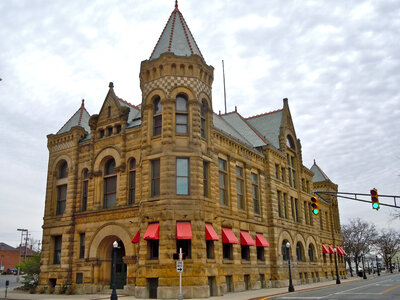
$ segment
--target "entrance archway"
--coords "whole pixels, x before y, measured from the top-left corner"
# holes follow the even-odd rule
[[[113,248],[111,252],[112,256],[111,260],[112,262],[112,266],[114,262],[114,257],[116,260],[116,271],[115,278],[116,288],[119,289],[123,289],[124,285],[126,284],[127,270],[127,265],[123,262],[123,258],[125,255],[125,249],[124,245],[122,241],[118,241],[118,246],[117,248]],[[111,267],[111,273],[110,277],[111,279],[110,284],[110,288],[112,288],[113,278],[113,271]],[[113,251],[115,251],[115,256],[113,255]]]

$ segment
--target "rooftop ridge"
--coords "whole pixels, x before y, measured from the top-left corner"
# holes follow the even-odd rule
[[[119,101],[120,101],[138,110],[140,110],[140,108],[136,105],[132,104],[129,102],[121,98],[117,97]]]
[[[238,115],[246,124],[264,143],[265,141],[265,144],[269,145],[270,143],[256,130],[253,126],[249,124],[245,118],[242,117],[240,113],[236,112]]]
[[[260,114],[245,118],[247,120],[260,117],[268,115],[279,112],[283,111],[283,109],[278,109],[273,111]]]

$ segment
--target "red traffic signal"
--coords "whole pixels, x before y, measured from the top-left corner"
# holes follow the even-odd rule
[[[312,210],[313,214],[318,215],[319,213],[319,200],[317,196],[312,196],[311,198],[311,202]]]
[[[377,190],[376,188],[372,189],[370,191],[371,196],[372,208],[376,210],[379,210],[380,206],[379,201]]]

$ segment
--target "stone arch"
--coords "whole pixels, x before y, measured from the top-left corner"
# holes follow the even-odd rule
[[[97,229],[89,243],[88,252],[89,258],[93,258],[104,259],[110,255],[110,248],[105,246],[112,243],[116,240],[121,240],[125,246],[126,256],[132,256],[136,255],[135,250],[131,241],[132,238],[128,229],[124,225],[114,222],[110,222],[105,224]]]
[[[309,236],[306,241],[306,246],[307,256],[309,256],[308,253],[308,249],[310,244],[312,244],[314,247],[314,261],[318,261],[320,257],[319,252],[318,250],[317,252],[317,243],[314,238],[313,236]]]
[[[144,102],[143,102],[145,107],[146,106],[153,107],[153,102],[154,100],[157,96],[160,97],[161,101],[165,99],[166,99],[166,94],[163,89],[157,88],[156,88],[152,90],[145,96]]]
[[[104,164],[107,159],[107,158],[111,157],[115,159],[116,166],[120,166],[122,163],[120,151],[115,147],[111,146],[108,146],[104,148],[96,155],[94,165],[94,170],[99,171],[103,171]]]
[[[68,174],[71,174],[71,171],[73,171],[73,167],[71,158],[67,155],[63,154],[64,155],[61,155],[55,159],[52,168],[52,173],[55,177],[58,173],[58,169],[60,166],[62,162],[66,161],[67,165]]]
[[[201,104],[202,104],[204,100],[205,101],[207,105],[208,111],[211,111],[212,113],[212,105],[210,97],[204,92],[203,91],[198,94],[198,99],[199,99]]]
[[[186,86],[179,86],[181,87],[177,87],[171,90],[169,94],[171,99],[176,99],[177,95],[180,94],[184,94],[187,96],[188,100],[192,100],[195,99],[195,94],[193,90],[190,87]]]
[[[283,241],[286,240],[291,244],[290,251],[291,258],[293,255],[293,250],[294,240],[290,233],[288,231],[284,230],[280,232],[278,240],[278,246],[279,252],[278,252],[281,257],[283,254],[281,251],[281,246]]]

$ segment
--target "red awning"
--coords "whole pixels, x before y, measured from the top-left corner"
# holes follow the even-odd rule
[[[322,245],[322,247],[323,253],[328,254],[329,254],[329,250],[328,246],[324,245]]]
[[[248,232],[242,231],[240,232],[241,244],[241,245],[254,246],[255,244],[255,242]]]
[[[329,252],[329,254],[334,254],[334,250],[332,246],[330,245],[328,246]]]
[[[131,242],[134,243],[139,243],[140,237],[140,231],[138,231],[134,237]]]
[[[258,233],[256,235],[256,246],[259,247],[269,247],[270,245],[263,235]]]
[[[143,239],[148,240],[146,239],[154,240],[158,240],[159,238],[159,223],[152,223],[151,225],[150,223],[143,237]]]
[[[191,224],[190,222],[177,222],[176,225],[176,239],[192,239],[192,235]]]
[[[342,247],[338,246],[337,247],[338,255],[346,255],[346,253]]]
[[[226,228],[222,228],[222,239],[223,243],[227,243],[238,244],[239,242],[232,230],[233,229]]]
[[[212,225],[210,224],[205,224],[205,230],[206,236],[206,240],[219,240],[219,238]]]

